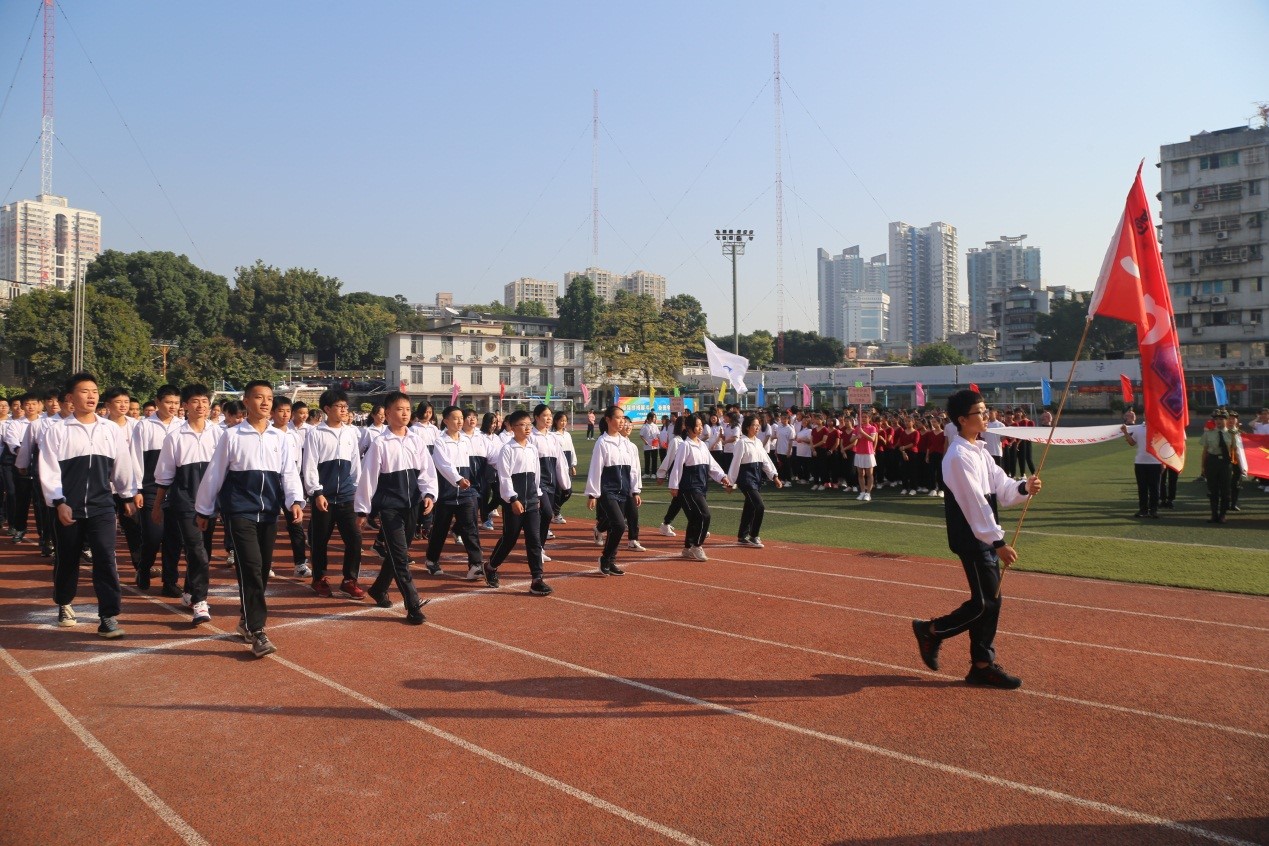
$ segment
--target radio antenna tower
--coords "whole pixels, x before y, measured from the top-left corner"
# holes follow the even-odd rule
[[[775,178],[776,246],[777,320],[777,361],[784,363],[784,294],[783,271],[783,204],[782,181],[782,87],[780,67],[780,37],[777,32],[773,35],[774,53],[774,86],[776,174]]]
[[[598,159],[599,153],[599,93],[596,88],[593,92],[593,138],[592,161],[592,213],[593,235],[592,251],[593,265],[598,267],[600,225],[599,224],[599,187],[598,183],[599,173]]]
[[[43,61],[43,90],[41,144],[41,194],[52,194],[52,166],[54,131],[54,59],[55,21],[53,0],[44,0],[43,18],[44,48]]]

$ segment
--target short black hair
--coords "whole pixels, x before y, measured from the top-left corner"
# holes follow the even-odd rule
[[[107,404],[120,397],[130,397],[129,393],[122,387],[111,387],[101,395],[101,400],[103,404]]]
[[[222,413],[226,415],[240,416],[243,412],[243,404],[239,401],[233,399],[225,401],[222,405]]]
[[[545,412],[551,411],[550,407],[544,403],[538,403],[533,410],[532,415],[535,420]]]
[[[273,389],[272,383],[266,380],[255,380],[248,382],[243,391],[243,398],[254,389],[258,387],[264,387],[269,388],[272,393]]]
[[[93,375],[85,371],[70,375],[66,381],[62,395],[64,397],[72,393],[78,385],[86,382],[90,382],[96,385],[97,381]]]
[[[289,408],[293,408],[292,401],[284,396],[280,397],[275,397],[273,403],[273,410],[277,410],[284,407]]]
[[[402,391],[391,391],[383,399],[383,405],[386,410],[391,407],[404,400],[407,404],[411,403],[410,397]]]
[[[340,402],[348,403],[348,397],[346,392],[338,388],[331,388],[323,392],[319,398],[318,403],[319,407],[325,409],[333,406]]]
[[[953,422],[959,432],[960,429],[960,418],[967,415],[973,406],[984,401],[983,397],[980,392],[969,389],[963,389],[952,394],[948,400],[947,411],[949,419]]]
[[[308,406],[306,402],[300,400],[292,403],[291,404],[293,411],[303,410],[307,410]]]
[[[513,412],[504,419],[504,427],[508,428],[517,423],[526,419],[530,419],[531,415],[527,410],[520,409]]]
[[[182,404],[187,402],[196,397],[206,397],[210,400],[211,392],[207,386],[200,383],[192,383],[183,387],[180,392],[180,400]]]
[[[171,384],[164,384],[157,389],[155,396],[155,400],[162,400],[171,396],[181,397],[181,390]]]

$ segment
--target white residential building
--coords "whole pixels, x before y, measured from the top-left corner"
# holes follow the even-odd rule
[[[867,261],[860,254],[860,249],[857,245],[846,249],[838,256],[832,256],[823,248],[817,249],[819,314],[819,335],[826,337],[834,337],[846,343],[887,340],[885,335],[861,334],[888,330],[890,298],[878,296],[886,293],[888,285],[886,255],[878,255]]]
[[[557,299],[559,295],[559,288],[557,283],[526,277],[522,277],[504,286],[504,304],[509,308],[515,309],[521,303],[527,301],[540,302],[545,308],[548,316],[557,317],[558,313]]]
[[[1041,252],[1038,247],[1021,245],[1027,234],[1017,236],[1000,236],[999,240],[987,241],[985,248],[970,248],[967,253],[968,303],[968,330],[982,332],[1000,328],[992,323],[993,303],[999,303],[1006,291],[1021,284],[1038,291],[1041,285]]]
[[[63,289],[84,278],[87,267],[101,252],[101,219],[96,213],[69,207],[66,197],[42,194],[35,200],[20,200],[0,207],[0,281],[50,288]]]
[[[623,275],[595,267],[589,267],[583,271],[569,271],[564,276],[564,290],[575,277],[584,276],[590,279],[594,285],[596,296],[604,302],[611,303],[619,291],[625,291],[634,295],[646,294],[652,297],[659,307],[667,297],[666,277],[640,270]]]
[[[903,222],[891,222],[889,230],[889,257],[888,274],[891,303],[890,332],[892,341],[909,343],[914,347],[943,340],[961,330],[962,315],[959,308],[957,231],[954,226],[939,221],[921,229]]]

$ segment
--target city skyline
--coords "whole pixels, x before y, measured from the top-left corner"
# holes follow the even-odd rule
[[[958,11],[928,3],[895,11],[799,4],[773,9],[754,3],[732,17],[657,3],[635,10],[570,4],[481,10],[386,4],[382,15],[282,2],[231,17],[214,8],[154,8],[134,1],[103,7],[65,0],[59,17],[55,193],[102,216],[103,248],[169,250],[225,276],[258,258],[280,267],[314,267],[356,289],[429,301],[437,290],[465,290],[473,302],[491,302],[514,278],[559,279],[572,268],[596,265],[623,274],[650,267],[666,277],[670,295],[689,292],[701,299],[715,332],[730,329],[730,269],[713,239],[714,228],[751,227],[757,236],[739,263],[741,332],[776,328],[772,33],[780,33],[783,92],[785,328],[817,329],[815,247],[880,253],[891,221],[948,221],[964,246],[982,244],[1005,232],[1025,232],[1045,250],[1044,283],[1091,289],[1137,162],[1146,158],[1148,191],[1157,192],[1159,146],[1200,132],[1245,124],[1269,74],[1269,60],[1255,51],[1236,52],[1219,88],[1186,74],[1155,85],[1156,46],[1181,30],[1196,45],[1269,30],[1269,9],[1252,1],[1224,4],[1217,16],[1178,2],[1159,4],[1146,19],[1130,8],[1020,9],[999,4]],[[0,9],[0,70],[15,80],[0,120],[0,176],[8,204],[38,194],[38,156],[28,157],[39,130],[39,37],[27,41],[38,3]],[[591,93],[599,89],[600,255],[591,251]],[[831,48],[845,29],[898,32],[888,39],[857,39],[849,54]],[[604,60],[620,47],[644,60],[618,63]],[[958,279],[961,303],[969,300],[963,268]]]

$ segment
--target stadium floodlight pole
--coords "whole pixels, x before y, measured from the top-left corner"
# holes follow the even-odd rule
[[[716,230],[716,239],[722,243],[722,253],[731,259],[732,266],[733,296],[733,352],[739,356],[737,278],[737,267],[736,260],[738,255],[743,255],[745,250],[745,241],[753,241],[753,230],[732,230]]]

